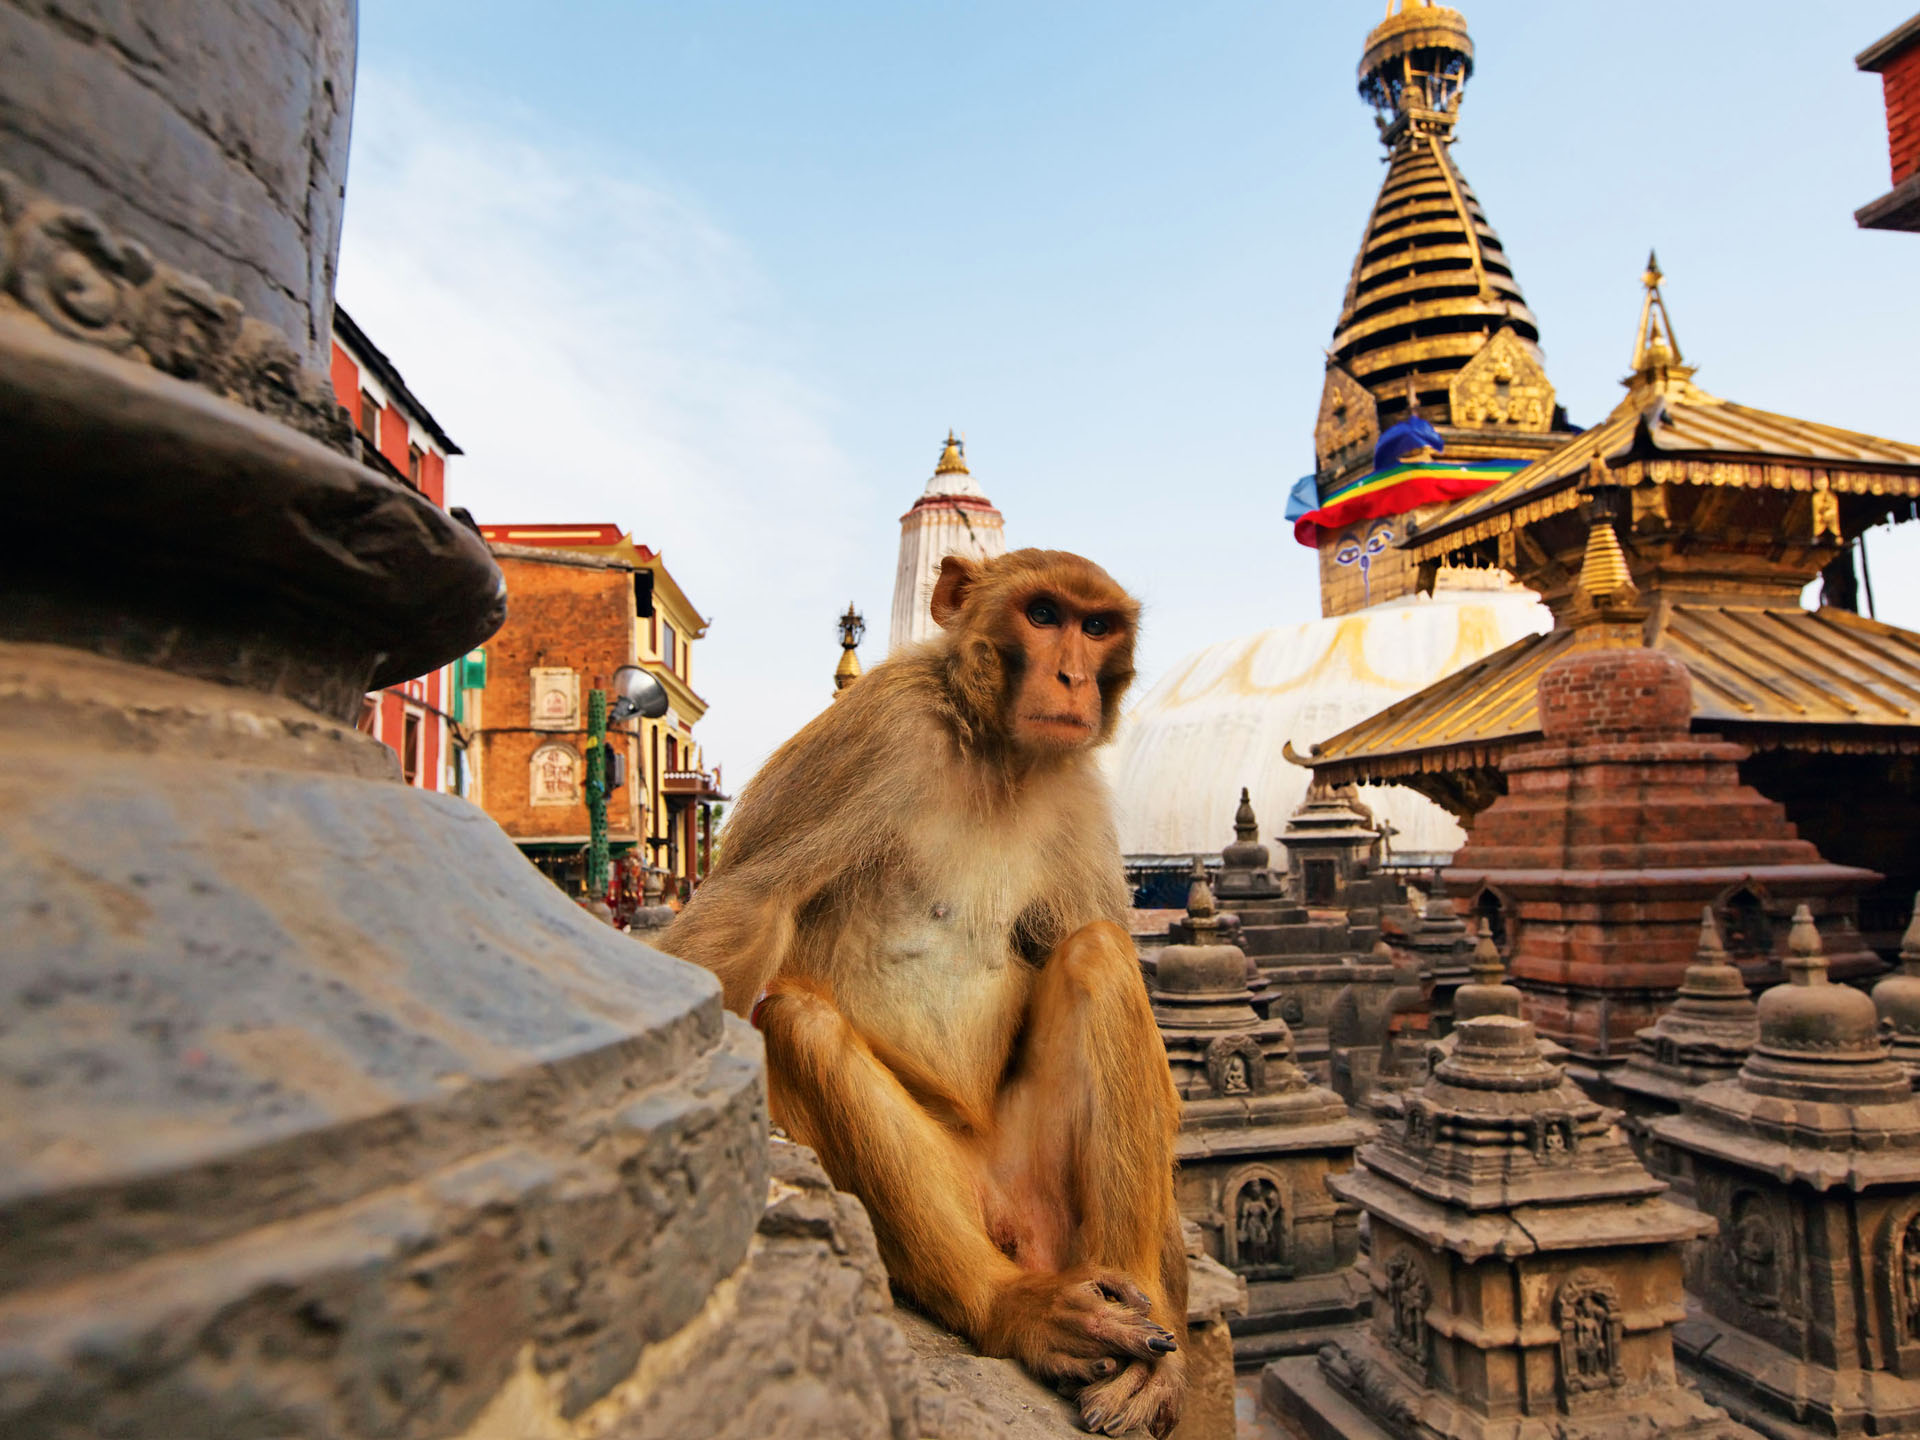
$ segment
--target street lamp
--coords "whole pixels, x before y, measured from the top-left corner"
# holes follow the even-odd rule
[[[591,899],[604,900],[610,880],[610,853],[607,829],[607,797],[618,778],[609,773],[612,762],[606,742],[608,721],[620,721],[635,716],[657,719],[666,714],[670,703],[666,690],[654,676],[637,665],[620,665],[613,674],[614,699],[609,707],[607,691],[597,688],[589,692],[586,790],[589,813],[589,842],[586,886]]]

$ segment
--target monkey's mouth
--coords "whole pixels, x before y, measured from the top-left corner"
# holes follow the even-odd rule
[[[1090,732],[1094,730],[1094,724],[1084,717],[1068,714],[1038,714],[1025,717],[1027,723],[1035,725],[1064,727],[1083,732]]]

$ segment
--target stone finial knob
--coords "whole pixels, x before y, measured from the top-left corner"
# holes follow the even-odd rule
[[[1820,936],[1808,905],[1803,902],[1797,906],[1792,918],[1788,942],[1789,957],[1786,964],[1790,983],[1803,986],[1827,983],[1827,965]]]
[[[1258,825],[1256,816],[1250,801],[1250,792],[1248,787],[1242,787],[1234,822],[1234,827],[1237,840],[1244,843],[1258,841]]]
[[[1493,940],[1490,923],[1482,918],[1473,955],[1469,968],[1474,982],[1488,986],[1501,984],[1505,977],[1505,965]]]
[[[1203,861],[1197,855],[1192,862],[1189,892],[1186,906],[1190,922],[1198,928],[1211,928],[1215,922],[1216,908],[1215,898],[1210,886]]]

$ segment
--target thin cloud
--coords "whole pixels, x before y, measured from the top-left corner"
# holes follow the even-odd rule
[[[731,785],[825,703],[835,649],[823,617],[818,645],[795,645],[794,615],[832,616],[844,602],[842,577],[861,568],[842,518],[873,508],[826,423],[831,401],[799,377],[773,288],[742,245],[686,198],[632,178],[635,165],[566,136],[545,135],[528,115],[491,111],[378,69],[359,79],[339,295],[467,453],[450,466],[450,498],[484,521],[615,521],[658,550],[714,627],[695,653],[693,683],[714,707],[697,731],[710,759],[728,763]]]

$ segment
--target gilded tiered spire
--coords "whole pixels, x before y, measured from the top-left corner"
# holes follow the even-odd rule
[[[1360,94],[1375,106],[1390,164],[1357,257],[1333,341],[1329,366],[1371,392],[1382,429],[1408,416],[1410,392],[1429,421],[1458,429],[1543,434],[1553,426],[1554,397],[1537,348],[1538,332],[1499,239],[1453,162],[1450,149],[1464,86],[1473,69],[1473,46],[1460,11],[1423,0],[1391,0],[1386,17],[1369,36],[1360,68]],[[1488,342],[1503,330],[1511,335],[1496,348]],[[1322,445],[1323,465],[1337,446]]]
[[[839,694],[861,677],[862,671],[857,655],[857,647],[864,635],[865,625],[864,618],[851,601],[848,610],[836,621],[840,636],[842,654],[834,672],[835,699],[839,698]]]

